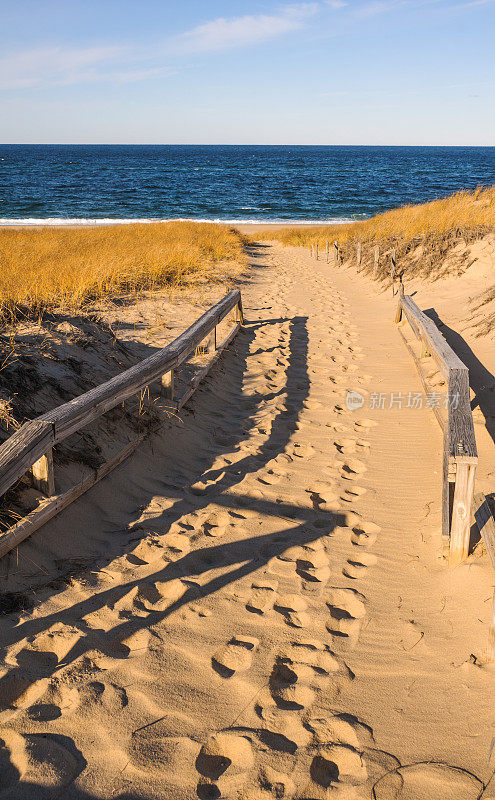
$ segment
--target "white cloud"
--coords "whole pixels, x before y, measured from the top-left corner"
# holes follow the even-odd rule
[[[20,90],[43,86],[65,86],[80,83],[111,82],[127,83],[175,74],[176,70],[163,65],[164,54],[163,47],[155,44],[146,51],[118,45],[74,48],[60,46],[41,48],[13,53],[0,58],[0,90]],[[171,57],[189,53],[211,52],[259,43],[298,29],[303,25],[305,20],[319,11],[319,5],[315,1],[284,5],[276,13],[227,18],[219,18],[195,27],[166,41],[166,55]]]
[[[348,6],[348,3],[343,0],[326,0],[326,4],[335,10],[339,10],[343,8]]]
[[[124,55],[123,47],[113,46],[96,47],[73,49],[58,47],[33,50],[13,53],[0,59],[0,89],[18,89],[34,87],[40,85],[66,85],[87,80],[100,79],[102,74],[108,71],[108,66]]]
[[[33,88],[41,86],[67,86],[76,84],[104,82],[117,83],[128,83],[176,74],[173,69],[162,66],[143,66],[141,58],[129,48],[108,45],[100,47],[74,49],[58,47],[19,52],[0,58],[0,90],[17,90]]]
[[[245,46],[268,40],[292,31],[299,29],[307,18],[318,12],[318,3],[299,3],[283,7],[278,13],[272,14],[248,15],[232,18],[219,18],[195,27],[176,37],[170,43],[170,47],[173,52],[200,53]]]

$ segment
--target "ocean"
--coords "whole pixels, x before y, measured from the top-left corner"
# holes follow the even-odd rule
[[[422,202],[445,196],[459,189],[495,184],[495,147],[240,146],[140,145],[0,145],[0,224],[28,224],[107,223],[142,220],[189,219],[233,223],[278,222],[335,223],[366,218],[379,212],[408,203]]]

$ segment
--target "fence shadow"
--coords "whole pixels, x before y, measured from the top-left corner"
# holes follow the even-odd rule
[[[2,650],[41,634],[57,622],[77,627],[80,634],[70,651],[59,660],[53,653],[32,652],[28,646],[16,654],[16,663],[0,680],[0,705],[2,709],[15,707],[16,701],[36,681],[53,677],[89,651],[97,650],[113,658],[124,658],[129,654],[124,640],[142,629],[158,624],[186,604],[208,596],[259,569],[292,545],[308,543],[344,524],[346,515],[308,506],[303,507],[286,502],[248,496],[234,488],[248,475],[256,472],[279,454],[283,453],[295,430],[301,409],[309,391],[307,317],[297,317],[289,321],[288,361],[283,388],[260,392],[247,398],[243,393],[243,375],[250,352],[250,345],[259,327],[281,324],[285,319],[253,320],[237,344],[238,353],[228,352],[225,367],[231,377],[230,398],[217,408],[215,416],[220,422],[225,414],[231,413],[227,426],[230,430],[235,419],[233,434],[227,443],[216,444],[215,429],[208,455],[209,469],[195,467],[189,474],[183,488],[177,490],[174,505],[160,516],[153,518],[153,527],[161,526],[164,533],[185,514],[207,508],[211,500],[242,517],[242,510],[248,508],[263,516],[273,516],[281,526],[274,532],[218,544],[205,544],[174,561],[161,561],[155,572],[97,592],[70,606],[41,617],[24,618],[6,630],[2,644]],[[119,616],[109,631],[92,627],[82,618],[106,607],[111,608],[129,592],[144,582],[169,582],[178,579],[184,582],[184,593],[162,611],[140,609],[141,616]],[[221,478],[212,467],[213,462],[226,448],[242,442],[244,429],[254,425],[254,417],[261,405],[282,395],[286,398],[272,421],[270,432],[256,452],[222,468]],[[213,372],[188,417],[202,428],[202,418],[212,413],[206,397],[218,383],[219,376]],[[190,496],[189,485],[206,475],[209,479],[216,478],[215,495]],[[100,554],[97,565],[101,569],[115,558],[116,553]],[[203,583],[197,580],[210,570],[212,564],[223,571]],[[151,529],[134,528],[135,541],[148,535]],[[166,434],[172,437],[180,432],[180,423],[174,423]],[[130,545],[128,541],[120,541],[118,553],[125,554]],[[291,526],[284,525],[284,519],[291,522]],[[129,527],[133,528],[132,514]]]
[[[469,383],[474,392],[475,396],[471,402],[471,409],[479,408],[484,415],[486,428],[492,439],[495,443],[495,377],[478,358],[465,340],[458,332],[446,325],[433,308],[423,311],[435,323],[450,346],[469,369]]]

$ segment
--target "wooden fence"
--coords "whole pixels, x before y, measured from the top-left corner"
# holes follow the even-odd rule
[[[403,294],[403,287],[400,283],[401,289],[395,321],[399,325],[407,320],[422,348],[417,354],[399,327],[400,332],[416,366],[426,392],[431,394],[423,368],[426,359],[433,358],[445,380],[447,388],[447,404],[443,414],[440,404],[432,403],[431,407],[443,431],[444,440],[443,465],[442,531],[445,538],[449,540],[449,564],[456,564],[465,559],[469,551],[472,502],[476,467],[478,460],[473,421],[470,403],[469,374],[468,369],[450,347],[432,320],[421,311],[411,297]]]
[[[470,402],[468,369],[449,346],[432,320],[421,311],[410,296],[405,296],[401,277],[398,288],[399,300],[395,322],[399,325],[406,319],[422,348],[417,354],[400,329],[407,348],[413,358],[426,392],[431,394],[423,367],[427,358],[434,358],[447,384],[447,406],[445,415],[439,405],[430,404],[444,433],[442,515],[442,530],[444,538],[449,544],[449,562],[454,565],[465,559],[469,553],[471,513],[475,474],[478,458]],[[396,248],[389,250],[390,262],[390,277],[394,294],[397,271]],[[377,276],[380,254],[378,244],[373,249],[373,279]],[[356,249],[356,268],[360,271],[362,260],[362,244],[358,241]],[[342,260],[337,241],[334,245],[334,265],[338,265]],[[312,246],[312,255],[318,258],[318,246]],[[329,242],[326,246],[326,256],[329,261]]]
[[[145,434],[141,434],[112,459],[101,466],[82,481],[61,494],[56,494],[52,450],[54,446],[132,396],[145,389],[154,381],[162,380],[162,392],[170,408],[177,410],[183,406],[241,327],[243,320],[241,292],[234,289],[206,312],[175,340],[162,349],[106,382],[25,424],[0,446],[0,496],[15,484],[24,475],[30,471],[33,484],[49,498],[0,536],[0,558],[80,496],[128,457],[143,439]],[[190,356],[204,342],[203,352],[213,353],[209,363],[197,373],[180,398],[174,398],[174,370]],[[233,326],[224,341],[217,347],[217,327],[231,311],[233,315]]]

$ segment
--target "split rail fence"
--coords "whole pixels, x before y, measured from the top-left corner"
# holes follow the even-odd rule
[[[0,557],[6,554],[79,497],[121,463],[133,452],[146,435],[142,433],[116,455],[83,480],[62,493],[56,495],[52,449],[54,446],[132,396],[146,389],[150,383],[160,379],[167,406],[175,410],[181,409],[224,350],[236,335],[243,322],[242,298],[240,290],[232,290],[198,319],[184,332],[167,346],[106,382],[25,424],[0,446],[0,496],[4,494],[27,473],[31,474],[32,482],[48,499],[0,536]],[[203,352],[213,353],[212,358],[194,377],[181,397],[174,398],[174,370],[194,353],[204,341]],[[233,326],[222,343],[217,346],[217,326],[232,312]]]
[[[469,374],[468,369],[448,344],[433,321],[421,311],[411,297],[403,294],[403,287],[401,283],[395,322],[399,325],[406,320],[421,345],[420,356],[416,354],[399,327],[400,332],[407,348],[413,359],[426,391],[430,392],[423,369],[424,359],[434,358],[446,383],[447,389],[446,415],[437,405],[432,404],[432,408],[443,432],[444,445],[443,456],[442,534],[449,543],[449,562],[453,565],[466,559],[469,552],[472,504],[475,475],[478,458],[470,401]]]

